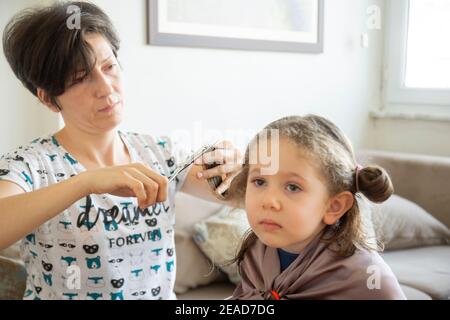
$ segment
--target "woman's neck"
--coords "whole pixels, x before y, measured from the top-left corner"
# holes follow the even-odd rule
[[[59,143],[73,156],[87,169],[93,169],[108,166],[122,165],[130,163],[130,156],[125,144],[120,137],[116,129],[101,133],[95,134],[75,129],[68,126],[66,126],[54,135]]]

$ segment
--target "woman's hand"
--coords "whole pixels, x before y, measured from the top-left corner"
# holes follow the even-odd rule
[[[79,175],[88,194],[102,194],[107,193],[118,196],[127,197],[136,197],[140,208],[145,208],[156,203],[166,201],[168,193],[168,182],[167,178],[155,172],[147,165],[140,163],[134,163],[134,164],[110,167],[86,171]]]
[[[242,156],[239,150],[233,146],[231,142],[223,141],[216,144],[216,150],[206,153],[201,157],[197,159],[194,163],[198,165],[218,163],[219,165],[213,168],[206,170],[197,172],[197,177],[200,179],[207,179],[216,176],[222,176],[222,183],[215,191],[219,194],[221,194],[229,188],[232,180],[238,175],[242,168]]]

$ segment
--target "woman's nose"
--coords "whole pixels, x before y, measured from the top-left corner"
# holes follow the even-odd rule
[[[98,72],[96,82],[96,94],[98,98],[101,98],[106,97],[110,95],[114,92],[114,89],[112,85],[112,80],[106,75],[101,72]]]

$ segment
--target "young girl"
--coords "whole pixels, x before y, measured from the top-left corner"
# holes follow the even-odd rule
[[[361,198],[360,193],[375,202],[383,202],[394,192],[388,173],[378,166],[361,167],[357,164],[351,145],[339,128],[329,121],[319,116],[309,115],[282,118],[270,124],[265,128],[269,134],[268,141],[253,140],[247,149],[243,171],[232,183],[230,195],[244,201],[251,230],[244,240],[236,259],[242,279],[233,294],[232,299],[406,299],[394,274],[376,251],[378,247],[370,242],[364,231],[356,198]],[[278,160],[278,170],[273,174],[263,173],[269,166],[260,157],[255,161],[250,155],[258,154],[255,150],[262,149],[263,143],[267,143],[271,160]]]

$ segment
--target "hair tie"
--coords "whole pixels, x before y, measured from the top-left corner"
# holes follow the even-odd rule
[[[358,184],[359,177],[359,173],[361,169],[362,171],[363,167],[361,165],[357,164],[355,171],[355,179],[356,189],[356,193],[360,191],[359,188],[359,182]]]

